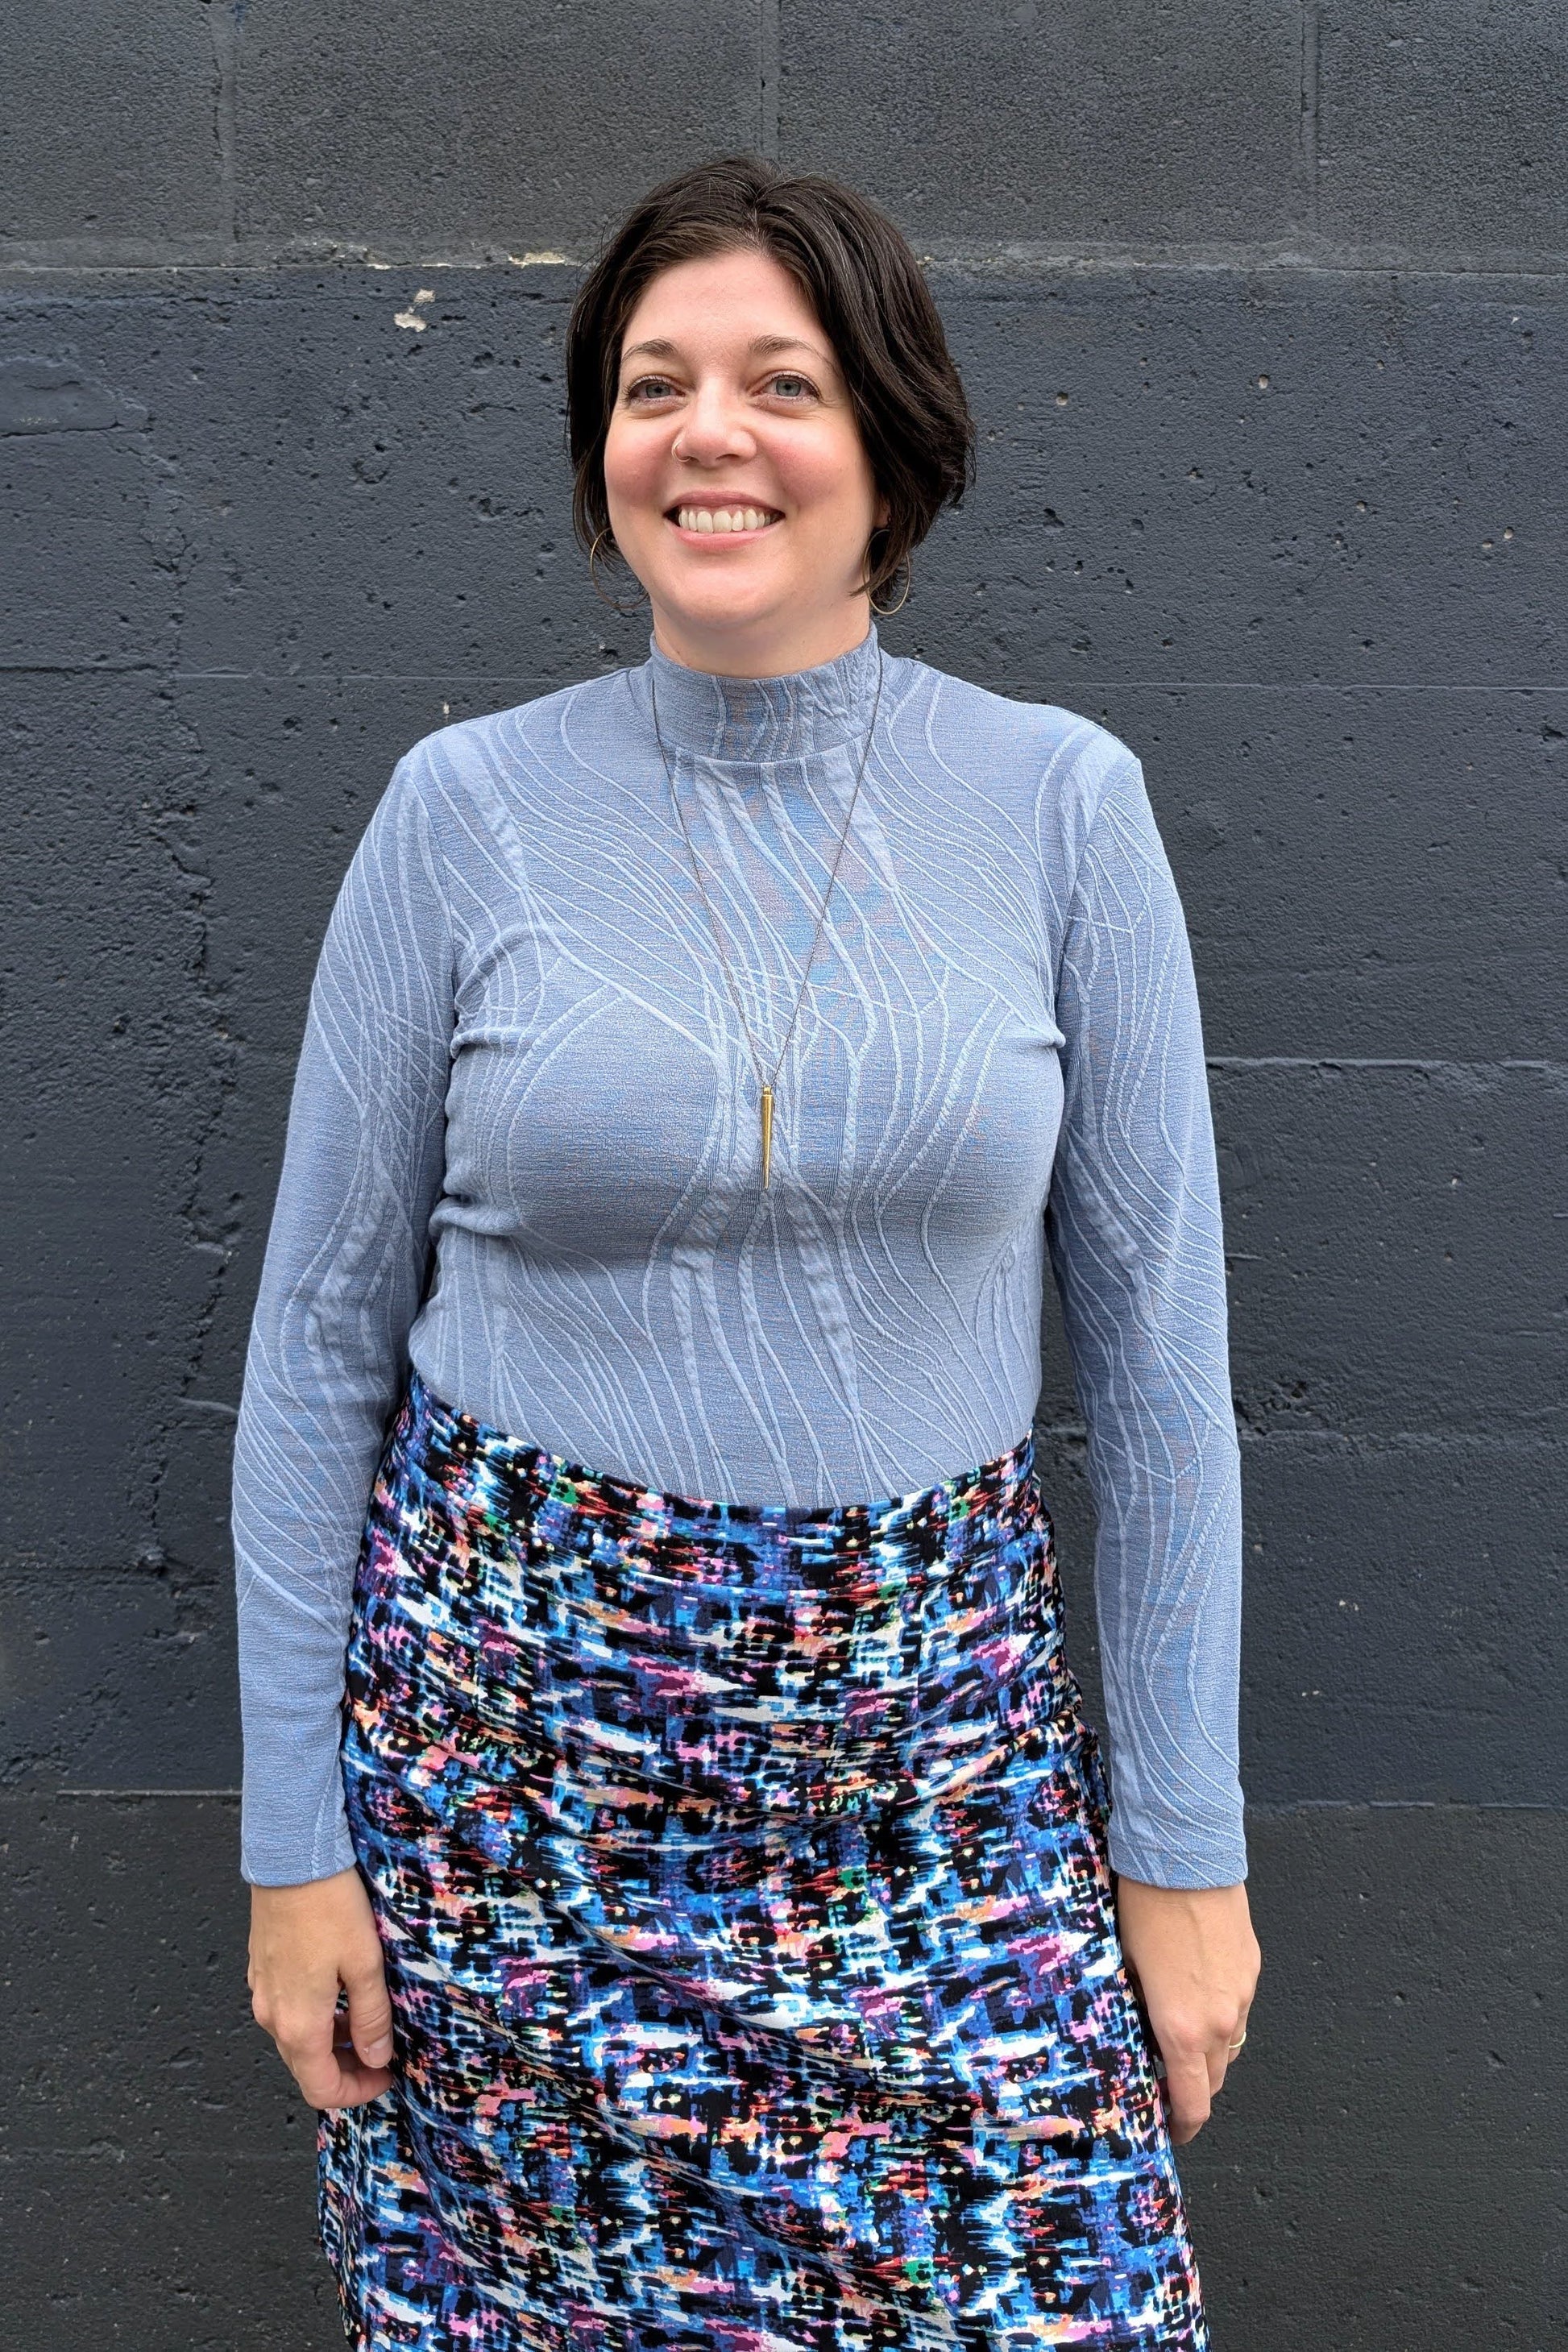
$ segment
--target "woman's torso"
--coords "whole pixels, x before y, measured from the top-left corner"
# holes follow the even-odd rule
[[[1037,1396],[1045,1203],[1063,1106],[1053,980],[1078,851],[1115,739],[1062,709],[1005,701],[917,663],[886,658],[876,729],[819,947],[777,1084],[772,1186],[761,1189],[757,1079],[679,826],[651,720],[647,679],[737,989],[768,1075],[787,1028],[868,731],[879,652],[874,636],[834,664],[787,681],[720,681],[664,660],[433,735],[419,748],[452,930],[454,1013],[444,1189],[431,1220],[438,1276],[412,1331],[409,1352],[431,1388],[479,1418],[575,1460],[676,1495],[816,1506],[909,1492],[994,1456],[1027,1431]]]

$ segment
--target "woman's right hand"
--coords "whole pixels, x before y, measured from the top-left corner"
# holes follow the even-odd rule
[[[353,2106],[378,2097],[391,2084],[392,2015],[381,1947],[368,1893],[355,1867],[324,1879],[289,1886],[253,1885],[247,1977],[255,2019],[272,2037],[308,2104],[318,2109]],[[347,1993],[346,2034],[337,2011],[340,1987]]]

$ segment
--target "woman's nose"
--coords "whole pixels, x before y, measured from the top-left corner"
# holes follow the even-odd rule
[[[755,446],[742,408],[735,397],[720,386],[700,388],[683,418],[673,446],[675,454],[697,463],[710,464],[727,457],[748,457]]]

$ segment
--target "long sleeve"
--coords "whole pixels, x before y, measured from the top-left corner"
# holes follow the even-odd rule
[[[1088,1470],[1098,1514],[1095,1583],[1110,1738],[1112,1795],[1111,1862],[1119,1873],[1157,1885],[1232,1885],[1247,1874],[1237,1730],[1242,1557],[1239,1455],[1229,1383],[1226,1276],[1216,1166],[1197,993],[1184,914],[1137,761],[1129,755],[1112,769],[1083,846],[1062,943],[1058,1006],[1066,1102],[1047,1209],[1047,1235],[1088,1437]]]
[[[336,900],[317,966],[289,1117],[285,1153],[247,1357],[234,1464],[233,1508],[245,1759],[241,1870],[253,1884],[294,1884],[331,1874],[353,1863],[338,1765],[344,1660],[359,1545],[380,1449],[404,1380],[406,1341],[426,1277],[430,1213],[441,1189],[452,1012],[450,938],[439,856],[411,754],[400,762],[360,842]]]

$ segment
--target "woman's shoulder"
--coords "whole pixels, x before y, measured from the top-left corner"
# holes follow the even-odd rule
[[[572,682],[498,709],[447,721],[415,741],[402,756],[395,772],[405,772],[411,785],[429,790],[474,773],[492,773],[497,762],[554,757],[582,730],[596,735],[626,726],[633,716],[626,669],[618,668],[584,680]]]
[[[624,670],[617,669],[489,711],[447,720],[415,740],[395,762],[372,824],[405,836],[432,833],[448,853],[464,859],[480,837],[504,835],[569,807],[615,758],[618,732],[627,724],[632,709]]]
[[[1142,793],[1142,771],[1134,751],[1101,720],[1048,698],[1034,698],[1020,689],[1002,692],[912,658],[897,663],[901,690],[896,720],[906,740],[924,740],[931,757],[956,779],[972,781],[989,799],[1005,794],[1020,816],[1026,803],[1037,824],[1062,835],[1066,847],[1091,825],[1108,793],[1118,787]]]

